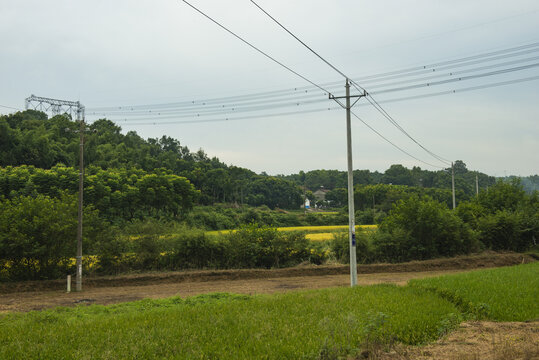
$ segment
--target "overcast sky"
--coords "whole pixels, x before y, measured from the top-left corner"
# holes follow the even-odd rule
[[[24,99],[30,95],[81,101],[87,108],[86,119],[90,122],[104,116],[93,112],[101,107],[156,109],[152,104],[175,103],[189,101],[231,107],[243,97],[257,99],[253,104],[260,106],[266,95],[253,98],[252,94],[286,90],[281,98],[300,104],[295,108],[265,108],[257,113],[219,114],[198,118],[163,118],[154,114],[141,126],[129,114],[118,116],[103,112],[121,126],[124,132],[134,130],[145,138],[169,135],[195,151],[200,148],[227,163],[271,174],[286,174],[315,169],[346,169],[345,111],[316,88],[307,88],[312,105],[305,104],[302,89],[310,84],[257,52],[178,0],[144,1],[0,0],[0,114],[15,111],[7,107],[24,108]],[[448,160],[463,160],[469,168],[498,176],[513,174],[523,176],[539,173],[539,79],[470,91],[458,91],[443,96],[421,97],[428,94],[538,77],[539,47],[529,47],[526,53],[477,63],[471,67],[435,68],[436,74],[451,73],[448,84],[376,94],[376,86],[383,85],[383,81],[368,83],[369,76],[499,51],[539,42],[539,3],[535,0],[494,1],[480,0],[307,1],[257,0],[258,4],[340,70],[366,88],[392,117],[415,139],[432,152]],[[330,89],[335,96],[344,96],[344,78],[301,45],[247,0],[191,0],[193,4],[262,50],[316,84],[343,83]],[[410,157],[386,142],[355,118],[352,124],[354,168],[383,171],[393,164],[438,169]],[[360,99],[353,111],[384,136],[415,157],[432,165],[444,166],[396,129],[364,99]],[[469,70],[461,76],[482,74],[511,68],[510,72],[455,82],[455,72]],[[392,88],[410,85],[409,78],[397,77],[386,80]],[[384,101],[414,96],[421,98],[394,102]],[[284,112],[299,112],[286,116],[268,116]],[[231,100],[210,100],[234,96]],[[314,108],[326,111],[305,112]]]

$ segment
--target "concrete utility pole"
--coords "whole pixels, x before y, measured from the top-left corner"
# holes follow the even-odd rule
[[[479,192],[478,177],[477,173],[476,175],[476,195],[478,198]]]
[[[84,107],[82,110],[77,112],[80,124],[79,133],[80,144],[79,149],[79,181],[78,204],[78,218],[77,241],[76,268],[76,291],[82,291],[82,237],[83,215],[83,196],[84,174],[84,132],[85,128],[84,115]]]
[[[330,94],[329,98],[334,100],[346,110],[347,145],[348,184],[348,198],[349,220],[349,232],[350,254],[350,281],[352,287],[357,285],[357,271],[356,248],[355,225],[354,197],[353,188],[353,173],[352,150],[351,125],[351,109],[360,98],[367,96],[366,91],[361,95],[350,96],[350,85],[348,77],[345,84],[346,96],[342,97],[336,97]],[[346,105],[343,105],[338,99],[346,98]],[[349,103],[352,97],[358,98],[353,104]]]
[[[31,108],[37,110],[45,112],[51,112],[53,116],[66,113],[72,116],[75,112],[80,125],[79,130],[80,147],[79,145],[79,181],[78,204],[78,217],[77,240],[76,267],[76,291],[82,291],[82,234],[83,212],[83,192],[84,170],[84,162],[83,153],[84,155],[85,107],[79,102],[62,100],[35,96],[34,94],[25,99],[25,109]]]
[[[455,192],[454,169],[454,165],[452,161],[451,165],[452,181],[452,195],[453,211],[456,207]]]

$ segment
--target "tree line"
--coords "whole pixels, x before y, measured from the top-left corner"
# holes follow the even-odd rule
[[[368,170],[353,170],[353,179],[354,185],[374,185],[378,184],[393,185],[401,185],[406,186],[428,188],[451,189],[451,168],[434,171],[425,170],[415,165],[411,170],[399,164],[393,164],[385,172],[381,173],[377,171],[372,172]],[[300,186],[304,186],[313,191],[317,190],[321,188],[328,190],[343,189],[347,188],[347,172],[336,170],[314,170],[309,172],[300,171],[299,173],[290,175],[280,175],[280,177],[293,181]],[[477,175],[480,188],[484,189],[495,184],[496,178],[480,172],[468,170],[465,163],[461,160],[457,160],[454,165],[455,181],[455,187],[457,192],[464,196],[464,199],[468,199],[476,193],[476,177]]]
[[[198,204],[211,205],[219,202],[255,205],[265,204],[271,208],[298,208],[302,202],[301,189],[294,182],[281,178],[259,175],[250,170],[234,166],[228,166],[215,157],[211,158],[201,149],[195,152],[191,151],[177,140],[167,136],[157,139],[152,138],[145,140],[133,131],[122,134],[121,128],[109,120],[101,119],[89,125],[85,134],[85,163],[91,176],[98,169],[110,171],[112,178],[118,173],[126,172],[135,174],[140,170],[150,174],[154,173],[158,176],[163,172],[185,178],[201,192],[196,199]],[[78,124],[66,115],[60,115],[49,118],[43,113],[32,110],[26,111],[0,117],[0,167],[32,166],[42,169],[51,169],[60,164],[72,169],[77,166],[79,145]]]

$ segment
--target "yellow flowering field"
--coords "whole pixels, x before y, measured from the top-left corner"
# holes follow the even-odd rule
[[[286,232],[297,231],[303,231],[307,232],[307,239],[311,240],[315,240],[319,241],[331,239],[331,233],[336,232],[347,231],[349,225],[334,225],[332,226],[308,226],[286,227],[280,227],[276,230]],[[377,225],[356,225],[356,230],[376,231]],[[212,231],[206,232],[207,235],[211,235],[228,234],[237,230],[219,230],[217,231]]]

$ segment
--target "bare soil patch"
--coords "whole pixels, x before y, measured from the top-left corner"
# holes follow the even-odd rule
[[[368,354],[367,358],[383,360],[402,360],[406,359],[429,360],[437,359],[460,360],[525,360],[539,359],[539,322],[484,322],[466,322],[461,324],[459,329],[449,334],[435,343],[420,347],[402,346],[396,346],[394,350],[388,353],[380,352],[373,352]]]
[[[97,304],[104,305],[150,298],[160,298],[174,296],[186,297],[209,292],[226,292],[252,294],[269,293],[342,286],[349,285],[349,267],[345,265],[329,266],[313,266],[309,265],[283,269],[212,270],[156,273],[84,278],[83,292],[65,293],[65,280],[0,284],[0,312],[25,311],[38,310],[60,306],[71,306]],[[480,255],[412,262],[400,264],[378,264],[358,266],[358,281],[360,285],[366,285],[380,283],[393,283],[402,285],[411,279],[429,277],[481,268],[507,266],[536,261],[533,257],[524,254],[506,253],[486,253]]]

